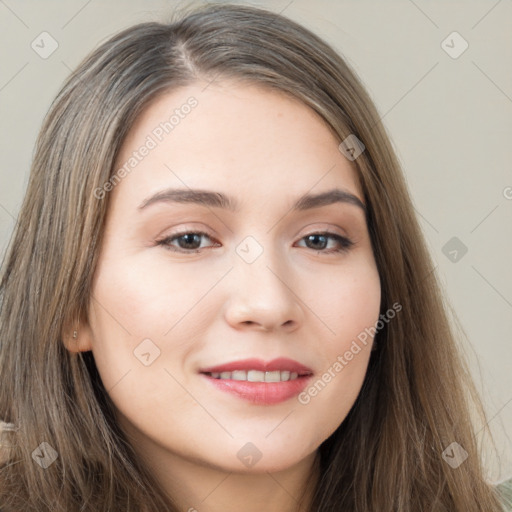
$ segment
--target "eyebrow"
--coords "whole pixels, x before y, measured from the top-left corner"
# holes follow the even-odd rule
[[[190,203],[210,207],[226,209],[233,212],[238,212],[240,208],[238,201],[234,198],[219,192],[199,189],[165,189],[147,198],[139,205],[138,210],[140,211],[156,203]],[[300,197],[292,207],[293,210],[302,211],[320,207],[337,203],[341,203],[354,205],[366,212],[366,208],[362,201],[355,195],[343,189],[336,188],[328,191],[317,194],[306,194]]]

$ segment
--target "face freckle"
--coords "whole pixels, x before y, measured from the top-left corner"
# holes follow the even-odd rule
[[[162,96],[141,114],[125,141],[117,162],[120,167],[172,111],[194,96],[198,104],[137,165],[112,191],[104,242],[94,280],[90,322],[90,343],[102,380],[116,408],[120,422],[141,453],[155,461],[207,465],[227,471],[240,471],[239,449],[249,441],[263,454],[257,471],[284,469],[301,463],[339,426],[355,401],[363,381],[371,352],[371,338],[339,372],[334,369],[337,359],[349,350],[359,334],[378,320],[381,289],[364,214],[363,194],[353,165],[338,149],[339,143],[319,115],[295,99],[260,87],[225,82],[205,88],[197,83]],[[220,388],[200,370],[252,357],[266,361],[287,357],[311,370],[308,389],[330,369],[331,381],[310,395],[308,403],[299,402],[298,392],[276,403],[258,403]],[[337,190],[326,203],[303,209],[292,208],[301,197],[318,195]],[[215,192],[237,201],[238,211],[233,211],[207,193],[200,198],[194,191]],[[159,238],[204,231],[209,237],[173,239],[167,246],[156,243]],[[143,201],[169,189],[175,191],[141,209]],[[307,238],[312,233],[333,235]]]

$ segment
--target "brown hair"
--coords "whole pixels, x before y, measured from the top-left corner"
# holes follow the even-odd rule
[[[138,458],[114,420],[114,408],[98,374],[91,352],[74,354],[66,350],[63,341],[79,318],[87,318],[92,282],[102,240],[109,195],[99,201],[94,192],[111,178],[121,144],[138,115],[161,94],[201,79],[209,81],[225,78],[247,81],[288,93],[316,111],[341,140],[354,133],[367,149],[353,162],[366,200],[368,226],[382,285],[382,313],[397,301],[403,307],[399,315],[376,335],[379,349],[373,352],[360,394],[344,422],[319,448],[321,475],[314,493],[312,511],[397,512],[413,511],[490,512],[501,510],[497,492],[485,479],[470,417],[471,403],[484,419],[482,408],[453,335],[439,285],[398,162],[375,107],[357,77],[340,56],[317,36],[282,16],[261,9],[227,5],[210,5],[169,23],[144,22],[122,31],[93,51],[69,77],[51,107],[38,137],[28,188],[4,264],[1,283],[0,370],[3,380],[0,393],[0,418],[18,429],[6,432],[0,475],[0,501],[3,511],[178,511]],[[45,471],[32,458],[32,453],[44,440],[60,455]],[[467,460],[454,470],[440,455],[454,441],[469,453]]]

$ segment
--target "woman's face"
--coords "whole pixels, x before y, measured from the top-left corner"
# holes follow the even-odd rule
[[[362,194],[351,162],[338,150],[338,142],[323,121],[305,105],[274,91],[224,81],[184,87],[160,98],[147,109],[131,129],[117,161],[120,181],[113,182],[105,235],[95,275],[89,321],[80,335],[81,350],[92,350],[102,381],[117,409],[119,420],[141,454],[164,464],[170,458],[236,472],[276,471],[294,466],[311,454],[343,421],[360,391],[371,352],[371,337],[361,344],[361,334],[379,320],[380,284],[365,219]],[[234,362],[220,380],[201,372]],[[320,202],[314,198],[337,189],[341,193]],[[278,360],[266,375],[264,364],[279,358],[289,359],[288,364]],[[269,382],[242,382],[245,377]],[[180,199],[171,189],[187,194]],[[258,359],[247,364],[236,361]],[[305,367],[311,374],[301,376]]]

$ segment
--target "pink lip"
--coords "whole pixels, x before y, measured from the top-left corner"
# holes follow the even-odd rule
[[[268,362],[256,359],[246,359],[203,369],[200,372],[205,379],[219,390],[227,392],[258,405],[270,405],[279,403],[289,399],[303,391],[313,374],[311,369],[293,360],[286,358],[278,358]],[[214,372],[219,373],[228,371],[243,370],[252,370],[264,371],[287,371],[299,373],[298,379],[279,382],[252,382],[229,379],[214,379],[209,374]]]
[[[251,358],[253,359],[246,359],[206,368],[200,370],[200,373],[205,373],[220,372],[240,370],[277,371],[286,371],[295,372],[300,375],[311,374],[313,373],[311,369],[289,358],[277,358],[267,362],[259,359]]]

